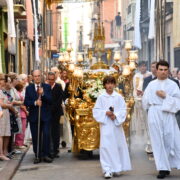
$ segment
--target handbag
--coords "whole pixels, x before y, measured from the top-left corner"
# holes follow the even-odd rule
[[[10,119],[11,131],[13,134],[19,132],[19,128],[16,118],[15,114],[11,113],[10,115]]]
[[[18,132],[19,132],[19,128],[18,123],[16,119],[16,116],[13,112],[9,111],[10,115],[10,119],[11,133],[14,134]],[[12,96],[7,92],[5,91],[3,91],[4,95],[6,95],[8,99],[8,101],[12,102],[13,100]]]

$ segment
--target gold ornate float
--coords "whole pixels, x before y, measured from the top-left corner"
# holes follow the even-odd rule
[[[127,108],[127,117],[125,122],[123,125],[127,139],[128,141],[130,136],[129,132],[130,128],[130,122],[134,104],[134,100],[132,94],[132,79],[134,72],[134,68],[130,68],[130,59],[123,67],[121,73],[112,68],[108,66],[102,62],[95,63],[91,68],[87,70],[82,70],[84,69],[78,67],[74,67],[74,71],[69,71],[70,75],[70,84],[69,88],[70,96],[69,101],[68,99],[67,109],[71,122],[74,126],[73,152],[78,152],[81,150],[92,151],[99,148],[100,134],[99,128],[99,124],[95,121],[92,115],[92,110],[94,106],[97,95],[101,92],[102,88],[102,82],[103,78],[107,75],[111,75],[115,77],[118,83],[122,85],[121,88],[116,87],[116,90],[124,96],[126,102]],[[116,61],[118,67],[122,66]],[[92,94],[96,93],[96,97]],[[70,66],[69,64],[69,69],[71,69]]]

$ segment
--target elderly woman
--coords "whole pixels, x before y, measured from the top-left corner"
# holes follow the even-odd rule
[[[16,148],[21,149],[26,148],[26,146],[24,146],[24,140],[25,136],[26,124],[28,112],[26,108],[26,106],[22,105],[20,107],[20,114],[22,126],[22,133],[16,134],[15,139],[15,144]],[[15,87],[15,89],[16,89],[20,100],[24,102],[24,98],[23,89],[24,88],[23,84],[19,82]]]
[[[17,74],[15,73],[9,73],[8,76],[10,79],[10,85],[11,87],[9,91],[10,94],[13,99],[13,106],[18,113],[17,117],[16,118],[17,124],[18,122],[19,132],[18,130],[17,134],[22,132],[22,124],[20,114],[20,107],[23,103],[23,102],[19,96],[17,90],[15,89],[15,85],[16,86],[18,82],[17,78]]]
[[[7,158],[8,151],[9,139],[11,135],[10,120],[9,110],[15,112],[14,107],[13,109],[12,103],[8,101],[8,98],[4,90],[5,86],[5,76],[4,74],[0,74],[0,106],[1,106],[3,111],[3,115],[0,119],[0,160],[9,160],[8,156]]]
[[[25,89],[28,85],[29,84],[28,81],[28,76],[25,74],[20,74],[17,79],[18,79],[19,82],[22,83],[22,84],[24,88]]]
[[[24,131],[25,129],[25,134],[24,141],[23,145],[18,145],[15,141],[16,146],[20,148],[20,149],[24,147],[25,144],[28,144],[28,141],[32,140],[31,139],[31,134],[29,124],[27,121],[28,112],[25,108],[24,110],[21,108],[26,106],[22,105],[21,106],[20,113],[21,117],[22,127],[22,134],[21,133],[20,137],[23,137]],[[17,93],[22,97],[19,97],[24,100],[25,96],[26,87],[31,83],[32,83],[32,75],[28,75],[28,76],[25,74],[20,74],[18,77],[18,79],[19,83],[23,85],[23,90]],[[16,85],[15,87],[18,92],[19,90],[17,90]],[[25,127],[23,126],[26,125]],[[19,88],[19,84],[18,87]]]

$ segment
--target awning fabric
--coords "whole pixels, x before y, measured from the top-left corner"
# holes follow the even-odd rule
[[[15,26],[14,11],[14,7],[13,0],[6,0],[7,4],[8,14],[8,51],[10,54],[14,54],[15,56],[16,52],[16,38],[15,40],[16,36]]]
[[[34,28],[33,22],[33,18],[32,5],[31,0],[26,0],[26,7],[27,21],[27,36],[29,40],[33,41],[34,39],[34,33],[33,26]]]
[[[174,0],[173,9],[173,45],[174,49],[176,47],[180,47],[180,29],[179,31],[180,27],[180,15],[179,11],[180,7],[180,1],[178,0]]]

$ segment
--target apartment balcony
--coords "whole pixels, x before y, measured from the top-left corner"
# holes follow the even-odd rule
[[[8,6],[7,5],[6,0],[0,0],[0,7]]]
[[[25,19],[26,17],[25,1],[26,0],[14,0],[14,17],[17,19]],[[5,8],[4,6],[3,11],[6,12],[8,11],[6,6]]]
[[[131,31],[134,30],[134,22],[135,8],[135,4],[133,0],[128,6],[127,12],[127,16],[125,24],[126,25],[126,29],[127,31]]]
[[[166,2],[166,16],[174,14],[173,13],[173,2]]]

